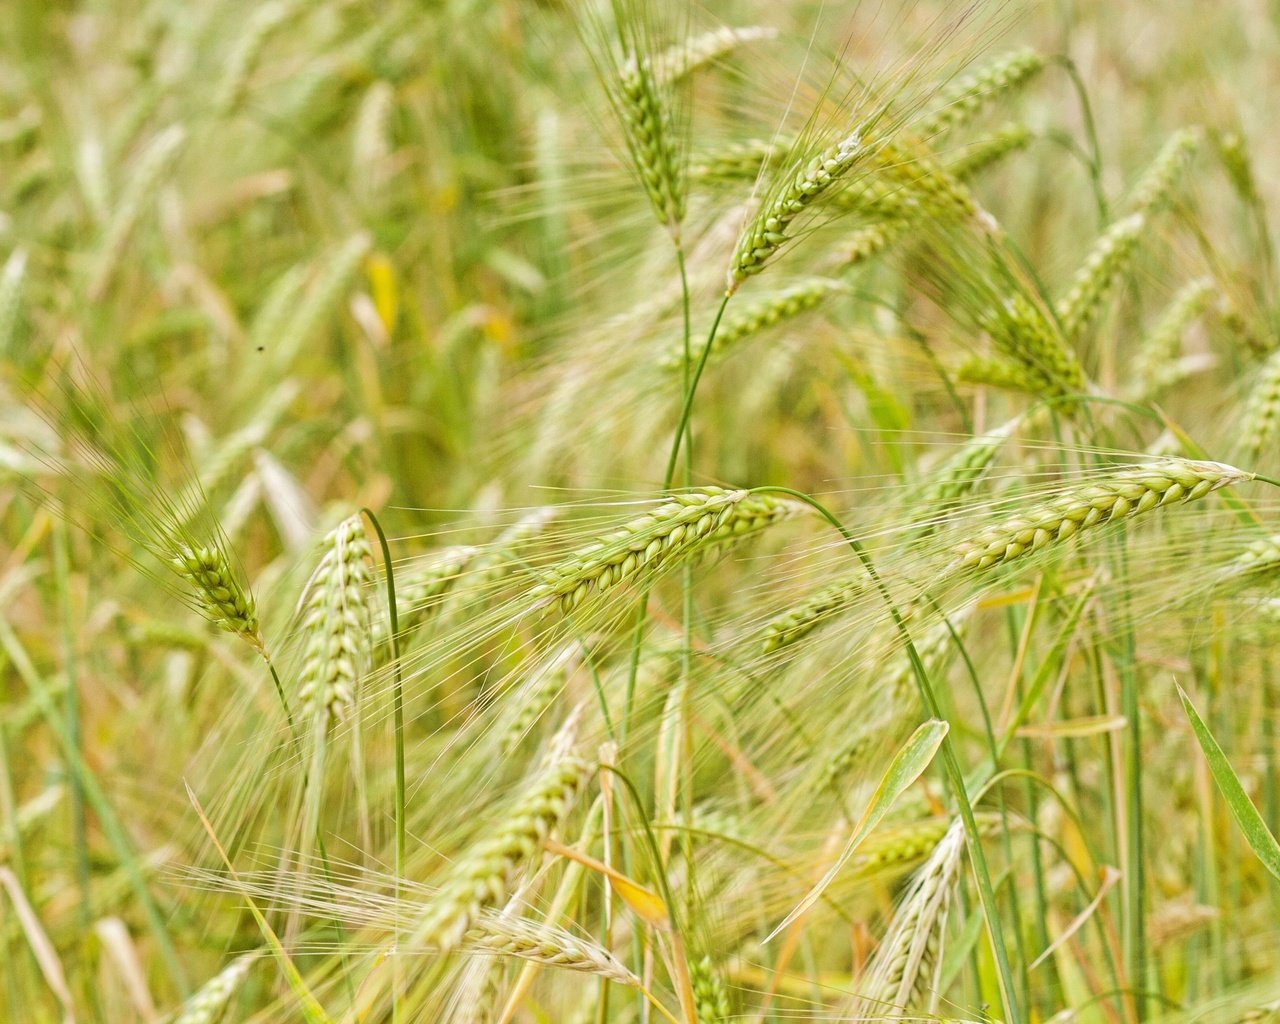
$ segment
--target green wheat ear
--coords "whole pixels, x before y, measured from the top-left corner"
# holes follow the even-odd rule
[[[200,609],[213,624],[243,639],[261,654],[264,650],[254,598],[237,578],[224,551],[219,546],[192,546],[184,543],[179,545],[170,565],[190,586]]]

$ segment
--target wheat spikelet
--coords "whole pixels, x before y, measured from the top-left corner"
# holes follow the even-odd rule
[[[89,279],[88,292],[91,298],[98,299],[104,294],[121,262],[120,258],[149,201],[153,200],[168,172],[176,161],[186,141],[186,132],[181,126],[173,125],[158,134],[141,153],[104,232],[104,238]]]
[[[1217,289],[1214,281],[1207,277],[1191,281],[1177,293],[1162,316],[1142,343],[1134,362],[1135,391],[1140,398],[1154,395],[1177,380],[1183,335],[1190,324],[1205,311]]]
[[[1011,122],[992,134],[965,145],[958,154],[947,161],[945,167],[950,174],[962,181],[970,179],[1011,154],[1026,148],[1034,137],[1028,126]]]
[[[639,987],[639,979],[606,949],[554,926],[504,914],[482,914],[475,918],[463,937],[462,948],[515,957],[558,969],[596,975],[631,987]]]
[[[527,513],[497,536],[492,543],[482,547],[473,569],[471,589],[481,591],[488,585],[502,578],[522,562],[524,553],[522,549],[531,541],[542,535],[548,526],[557,520],[563,511],[555,506],[541,506]]]
[[[942,90],[934,110],[924,115],[913,128],[919,136],[928,139],[962,126],[972,120],[990,100],[1001,94],[1018,88],[1029,81],[1045,67],[1045,60],[1041,55],[1030,49],[1019,49],[1000,56],[975,71],[954,80]]]
[[[274,345],[284,334],[287,325],[298,309],[305,287],[308,268],[305,263],[298,263],[280,274],[267,289],[264,297],[246,331],[247,344],[250,349],[255,350],[260,346]]]
[[[1220,463],[1175,459],[1166,459],[1122,468],[1068,489],[1061,495],[984,530],[956,546],[947,574],[985,571],[1107,523],[1123,520],[1162,507],[1194,500],[1222,487],[1252,479],[1253,475]]]
[[[836,581],[823,587],[798,604],[770,620],[762,629],[760,643],[762,653],[767,654],[789,647],[825,624],[860,598],[866,591],[870,580],[864,573],[849,578]]]
[[[254,953],[238,957],[221,972],[208,981],[185,1001],[173,1020],[173,1024],[212,1024],[221,1019],[226,1006],[243,982],[255,957]]]
[[[855,129],[789,173],[780,186],[767,195],[761,207],[746,227],[738,243],[728,276],[727,288],[731,293],[748,277],[760,273],[791,237],[788,232],[797,217],[821,203],[865,154],[861,130]]]
[[[372,554],[360,515],[349,516],[324,538],[322,558],[307,584],[300,605],[300,628],[305,638],[300,673],[300,699],[328,721],[344,721],[354,705],[356,687],[370,666]]]
[[[1025,368],[1008,360],[975,356],[969,356],[955,367],[956,379],[965,383],[1033,394],[1040,390],[1042,381],[1028,372]]]
[[[1078,339],[1101,308],[1114,281],[1129,265],[1147,220],[1143,213],[1134,213],[1111,225],[1097,240],[1075,275],[1067,292],[1056,306],[1063,333],[1068,340]]]
[[[735,27],[723,26],[699,34],[666,49],[654,59],[653,64],[658,81],[664,84],[674,82],[718,60],[744,44],[757,41],[773,39],[777,37],[776,29],[760,26]]]
[[[5,356],[14,346],[19,337],[22,320],[22,301],[28,257],[25,249],[17,248],[11,252],[0,273],[0,356]]]
[[[1280,422],[1280,349],[1270,356],[1260,369],[1257,381],[1247,398],[1244,416],[1244,440],[1246,448],[1256,458],[1271,445],[1277,435],[1277,426]]]
[[[551,568],[533,594],[534,598],[557,598],[563,611],[569,613],[593,595],[602,595],[638,576],[642,570],[651,573],[668,568],[707,545],[736,539],[764,528],[796,510],[795,503],[742,490],[708,488],[672,495],[662,505],[636,518]]]
[[[452,1016],[448,1018],[452,1024],[486,1024],[495,1019],[500,1009],[499,1000],[501,995],[499,984],[502,963],[487,957],[473,957],[466,966],[459,980]]]
[[[431,908],[415,932],[414,944],[434,947],[446,952],[456,948],[485,909],[494,907],[505,899],[523,869],[538,857],[542,841],[559,826],[588,777],[588,765],[573,753],[560,752],[524,790],[496,823],[494,832],[464,853],[442,885]]]
[[[1262,538],[1251,543],[1230,564],[1224,573],[1228,580],[1257,579],[1264,576],[1268,578],[1280,570],[1280,534]]]
[[[219,544],[197,546],[179,542],[170,561],[172,569],[191,586],[199,608],[213,624],[240,637],[261,654],[264,650],[253,594],[240,584],[227,556]]]
[[[732,346],[744,339],[802,314],[817,307],[831,295],[847,291],[847,286],[840,282],[817,277],[804,279],[782,290],[763,296],[725,316],[716,333],[708,360],[716,359]],[[658,359],[659,368],[668,372],[677,372],[684,367],[683,345],[672,347]]]
[[[1182,172],[1200,146],[1202,133],[1199,129],[1187,128],[1175,132],[1166,142],[1131,191],[1125,203],[1125,209],[1146,214],[1157,210],[1167,203]]]
[[[648,57],[632,53],[624,60],[618,70],[616,103],[622,118],[627,146],[633,166],[644,187],[658,220],[672,232],[677,233],[685,212],[684,166],[680,155],[673,110],[674,99]]]
[[[696,1024],[729,1024],[732,1014],[732,1009],[726,988],[710,956],[705,956],[689,965],[689,974],[692,986],[696,1013]]]
[[[247,96],[249,85],[269,38],[285,21],[294,16],[299,5],[296,0],[270,0],[255,8],[247,20],[244,30],[225,61],[223,73],[213,91],[213,108],[222,116],[239,109]]]
[[[869,1016],[883,1017],[889,1010],[894,1016],[931,1012],[937,997],[936,987],[947,913],[956,883],[964,844],[963,824],[957,820],[952,823],[925,863],[916,874],[894,917],[891,927],[877,951],[867,979],[860,987],[858,1008]]]

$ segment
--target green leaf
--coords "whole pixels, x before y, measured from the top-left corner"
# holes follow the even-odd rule
[[[1251,849],[1272,875],[1280,881],[1280,846],[1249,798],[1222,750],[1197,712],[1183,689],[1178,685],[1178,693],[1217,785]]]
[[[919,726],[895,756],[842,851],[823,877],[765,940],[769,941],[809,910],[817,901],[858,847],[880,822],[903,792],[913,784],[929,765],[949,731],[949,723],[933,718]]]

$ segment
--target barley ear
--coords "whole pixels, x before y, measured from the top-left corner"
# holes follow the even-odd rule
[[[371,615],[372,553],[361,516],[349,516],[324,538],[322,557],[305,588],[300,608],[300,626],[304,639],[300,674],[300,699],[328,723],[344,721],[354,706],[357,686],[371,665]]]

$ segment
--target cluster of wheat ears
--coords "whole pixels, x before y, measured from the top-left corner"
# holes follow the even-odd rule
[[[1208,94],[1198,126],[1168,125],[1180,71],[1131,83],[1109,65],[1137,5],[1064,5],[1078,36],[1041,34],[1043,11],[996,4],[732,5],[716,17],[672,0],[559,4],[218,2],[199,14],[166,1],[71,14],[24,2],[0,57],[0,234],[0,1020],[25,1021],[533,1024],[905,1019],[1126,1024],[1150,1020],[1264,1021],[1280,1013],[1280,687],[1273,674],[1280,613],[1280,351],[1264,179],[1226,100]],[[1236,60],[1251,30],[1280,54],[1263,14],[1199,38],[1186,11],[1142,45]]]

